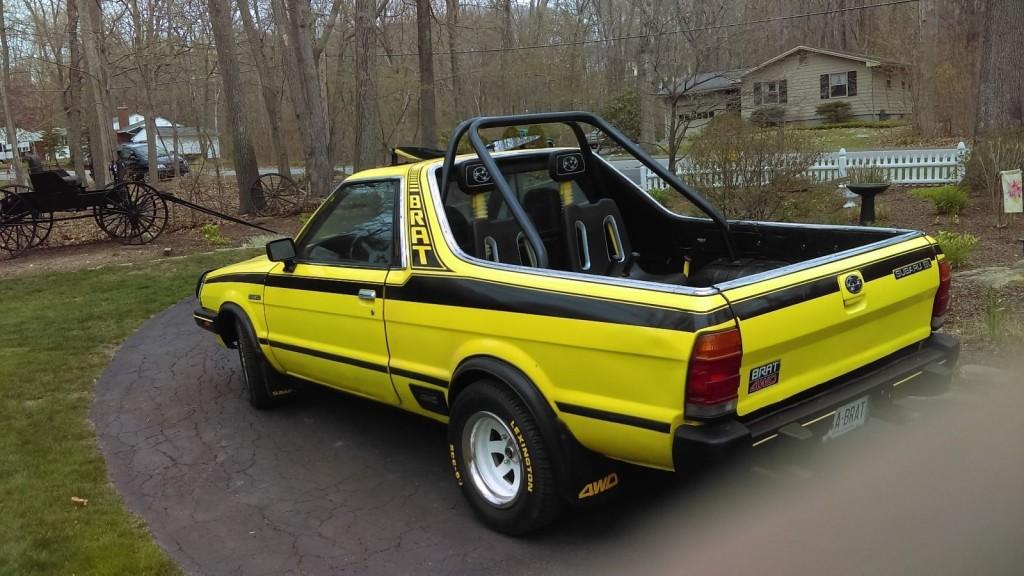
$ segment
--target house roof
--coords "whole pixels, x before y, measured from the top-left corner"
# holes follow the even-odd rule
[[[731,70],[699,73],[677,79],[671,86],[663,86],[657,93],[665,96],[683,93],[689,95],[694,95],[735,89],[742,77],[749,69]]]
[[[763,68],[799,52],[811,52],[824,55],[856,61],[862,62],[868,67],[888,66],[903,67],[909,67],[908,64],[876,57],[835,50],[824,49],[800,45],[778,55],[744,72],[745,75]]]

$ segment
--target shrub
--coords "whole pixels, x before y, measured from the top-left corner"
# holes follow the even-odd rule
[[[985,292],[983,307],[983,315],[986,334],[989,342],[997,346],[1003,344],[1009,334],[1008,325],[1007,309],[1003,304],[997,292],[992,289]]]
[[[835,124],[848,122],[852,116],[849,102],[839,100],[821,104],[816,107],[816,111],[818,115],[824,117],[828,123]]]
[[[997,226],[1003,225],[1003,213],[1000,171],[1021,168],[1024,164],[1024,129],[1017,128],[1008,130],[991,132],[977,139],[966,163],[966,171],[964,183],[973,192],[987,197],[989,208]]]
[[[954,268],[958,268],[965,264],[978,242],[978,238],[970,234],[944,231],[940,231],[935,238],[950,264]]]
[[[626,90],[610,98],[601,110],[601,115],[610,123],[617,128],[632,141],[639,141],[641,132],[640,99],[640,93],[635,90]]]
[[[656,201],[663,206],[668,207],[669,205],[669,195],[671,194],[670,190],[661,188],[652,188],[647,191],[650,196]]]
[[[768,220],[784,216],[793,194],[802,194],[815,187],[804,174],[820,158],[821,152],[814,137],[808,133],[784,127],[760,127],[734,115],[724,115],[713,119],[691,142],[685,179],[698,188],[730,217]]]
[[[785,109],[780,106],[762,106],[751,112],[750,120],[760,126],[779,126],[783,124],[785,113]]]
[[[911,194],[918,198],[931,201],[935,206],[936,212],[939,214],[957,216],[967,205],[969,201],[969,197],[966,191],[958,185],[947,185],[939,187],[919,188],[912,191]]]
[[[218,225],[213,223],[202,224],[200,228],[200,233],[210,246],[225,246],[231,244],[231,241],[222,235],[221,231]]]

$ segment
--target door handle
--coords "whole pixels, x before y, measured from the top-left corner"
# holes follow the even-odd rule
[[[364,300],[371,301],[375,300],[376,296],[375,290],[371,289],[360,289],[358,292],[359,299]]]

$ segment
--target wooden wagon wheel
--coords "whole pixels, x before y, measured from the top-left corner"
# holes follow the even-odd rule
[[[260,176],[253,184],[251,189],[254,211],[259,216],[282,216],[297,213],[301,207],[301,191],[295,182],[287,176],[277,173],[269,173]]]
[[[155,240],[162,232],[168,220],[168,210],[166,202],[160,195],[158,191],[145,183],[135,182],[128,182],[116,186],[108,192],[105,202],[94,209],[94,216],[98,225],[108,236],[125,244],[144,244]]]
[[[34,230],[33,240],[27,248],[32,248],[41,245],[49,236],[52,230],[54,222],[54,217],[52,212],[36,212],[36,226]],[[33,192],[32,188],[22,185],[14,184],[2,188],[18,195]]]
[[[28,200],[12,186],[7,188],[0,188],[0,249],[4,250],[15,256],[32,246],[38,236],[38,215]]]

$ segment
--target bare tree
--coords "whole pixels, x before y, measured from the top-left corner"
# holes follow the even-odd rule
[[[314,21],[308,0],[274,0],[273,4],[276,23],[283,30],[282,39],[285,44],[283,54],[293,107],[303,132],[307,176],[311,195],[322,198],[329,193],[333,167],[329,161],[328,120],[324,105],[318,71],[318,59],[323,50],[315,45]]]
[[[459,51],[459,21],[460,7],[459,0],[446,0],[446,28],[448,43],[452,93],[452,104],[454,115],[460,121],[465,113],[465,93],[466,80],[462,75],[462,70]]]
[[[260,84],[262,96],[266,113],[271,143],[277,163],[278,172],[290,177],[290,167],[287,147],[282,137],[281,128],[281,96],[278,86],[278,80],[272,73],[269,65],[265,40],[255,24],[248,0],[237,0],[240,15]],[[260,8],[256,5],[257,15]]]
[[[11,85],[10,55],[7,35],[6,12],[4,1],[0,0],[0,51],[3,51],[0,55],[0,103],[2,107],[7,144],[12,153],[12,164],[15,168],[16,180],[18,184],[26,185],[26,179],[23,167],[18,156],[18,147],[17,130],[12,113],[10,102]]]
[[[420,90],[419,88],[419,114],[420,141],[424,146],[432,147],[437,145],[436,113],[435,106],[435,83],[433,61],[433,45],[431,31],[431,0],[416,0],[417,49],[418,53]]]
[[[258,176],[258,169],[255,154],[247,125],[247,114],[240,77],[239,65],[235,49],[236,44],[231,23],[231,9],[228,0],[207,0],[221,78],[224,85],[229,128],[232,142],[234,166],[238,185],[239,212],[243,214],[250,213],[253,209],[251,189]]]
[[[78,0],[79,23],[82,34],[83,58],[88,75],[90,110],[88,122],[92,175],[97,186],[102,187],[107,184],[107,168],[110,163],[115,140],[113,133],[108,96],[107,75],[105,71],[105,52],[102,46],[102,14],[99,4],[91,0]]]
[[[987,13],[984,19],[981,67],[981,80],[978,85],[978,103],[976,123],[976,130],[978,134],[994,129],[1024,125],[1024,53],[1019,42],[1014,40],[1024,28],[1024,4],[1019,0],[989,0],[987,7]]]
[[[355,24],[354,28],[355,40],[355,131],[353,160],[354,168],[358,170],[375,166],[381,157],[381,135],[379,131],[375,50],[376,46],[374,31],[377,11],[376,1],[372,0],[355,0]]]

